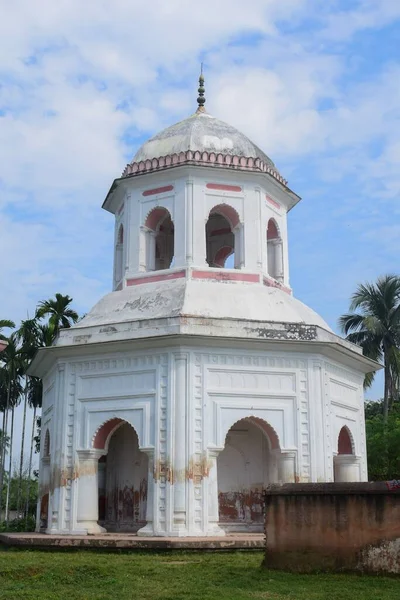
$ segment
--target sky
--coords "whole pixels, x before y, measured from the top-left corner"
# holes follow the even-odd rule
[[[59,292],[73,296],[75,308],[83,314],[111,289],[114,218],[100,208],[110,185],[146,138],[195,111],[200,61],[205,65],[207,111],[243,131],[273,159],[291,188],[304,199],[289,214],[290,277],[295,296],[319,312],[336,332],[338,316],[348,309],[349,299],[357,284],[398,270],[400,226],[400,2],[396,0],[204,0],[155,0],[145,3],[134,0],[57,0],[12,0],[0,0],[0,317],[18,321],[34,314],[36,303]],[[366,396],[375,399],[382,395],[380,377]]]

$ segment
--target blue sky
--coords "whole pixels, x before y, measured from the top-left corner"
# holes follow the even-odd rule
[[[0,0],[1,18],[0,27],[0,315],[17,321],[33,313],[37,301],[60,291],[72,295],[79,312],[84,313],[111,287],[113,219],[100,208],[109,186],[145,139],[160,129],[190,114],[195,109],[199,63],[205,61],[207,111],[241,129],[271,156],[291,186],[304,199],[289,215],[291,283],[296,296],[319,312],[334,329],[358,282],[375,279],[380,274],[398,271],[399,238],[400,130],[400,3],[396,0],[274,0],[230,1],[155,0],[147,5],[137,0],[58,1]],[[374,398],[381,396],[380,380],[367,395]]]

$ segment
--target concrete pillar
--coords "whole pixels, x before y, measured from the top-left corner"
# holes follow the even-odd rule
[[[148,457],[147,491],[146,518],[146,525],[137,531],[137,536],[151,536],[155,535],[154,528],[154,515],[157,508],[154,504],[155,502],[155,486],[156,484],[154,478],[154,448],[140,448],[140,451],[144,452]]]
[[[175,401],[174,430],[174,443],[173,484],[173,527],[174,535],[185,535],[187,527],[186,502],[186,497],[187,485],[186,479],[187,447],[186,409],[187,387],[187,355],[176,354],[175,357],[175,376],[174,397]]]
[[[47,517],[46,532],[49,533],[51,528],[52,520],[52,513],[50,497],[50,456],[46,456],[41,459],[40,470],[39,498],[39,507],[37,523],[37,528],[38,532],[43,526],[43,523],[41,521],[41,511],[43,497],[44,499],[47,494],[48,499],[47,510]]]
[[[278,469],[278,475],[280,483],[295,483],[296,463],[296,451],[282,451],[279,458]]]
[[[103,533],[107,531],[103,528],[98,525],[99,516],[98,511],[98,459],[105,453],[104,450],[77,450],[79,460],[77,477],[78,489],[77,516],[77,528],[90,534]]]
[[[190,267],[193,263],[193,181],[187,181],[186,184],[186,265]]]
[[[334,457],[334,482],[360,482],[360,458],[354,455],[339,454]]]
[[[147,236],[147,255],[146,262],[147,266],[146,270],[150,271],[154,271],[156,268],[156,239],[157,235],[155,231],[149,230]]]
[[[281,239],[277,239],[274,243],[275,247],[275,268],[276,280],[281,283],[283,282],[283,246],[282,241]]]
[[[139,272],[146,272],[147,268],[147,253],[149,252],[148,243],[148,238],[150,230],[145,226],[141,226],[139,236]]]
[[[219,508],[218,487],[217,456],[222,449],[208,450],[208,465],[209,473],[207,482],[208,510],[208,514],[207,535],[214,536],[225,536],[225,531],[219,527]]]

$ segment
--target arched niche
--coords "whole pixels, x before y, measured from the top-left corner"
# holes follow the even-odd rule
[[[140,450],[137,431],[127,422],[117,417],[108,421],[97,431],[93,441],[93,448],[104,451],[98,462],[98,517],[100,525],[113,532],[135,532],[146,525],[149,463],[147,454]]]
[[[172,264],[174,256],[174,224],[172,220],[171,215],[167,209],[163,207],[156,207],[148,214],[142,229],[145,259],[145,271],[153,271],[164,270],[170,268]]]
[[[339,433],[338,440],[338,444],[337,451],[338,455],[354,455],[354,444],[350,430],[347,426],[343,426]]]
[[[226,436],[224,448],[217,457],[218,496],[219,520],[220,526],[230,531],[262,531],[264,519],[263,514],[263,491],[268,484],[278,481],[278,473],[280,449],[279,440],[277,434],[269,424],[261,419],[254,417],[247,417],[239,420],[231,426]]]
[[[243,227],[240,221],[237,211],[229,205],[225,204],[221,204],[213,207],[210,211],[205,230],[206,238],[206,259],[207,263],[210,267],[221,268],[227,268],[231,262],[234,268],[242,268],[243,243],[242,238]],[[227,264],[228,258],[230,262]]]
[[[282,240],[278,225],[275,219],[271,218],[268,222],[266,235],[267,237],[267,262],[268,274],[278,282],[283,283],[284,278],[283,267],[283,247]]]
[[[334,468],[334,482],[355,482],[360,481],[360,466],[359,457],[356,457],[354,439],[349,428],[345,425],[340,428],[337,440],[337,451],[333,458]]]

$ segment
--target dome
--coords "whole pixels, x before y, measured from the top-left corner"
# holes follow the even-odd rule
[[[133,158],[132,163],[138,163],[142,161],[150,160],[182,153],[193,152],[212,152],[217,154],[258,159],[264,162],[266,166],[277,172],[275,165],[265,153],[242,133],[232,126],[216,118],[205,112],[198,111],[191,116],[163,130],[144,143]]]

